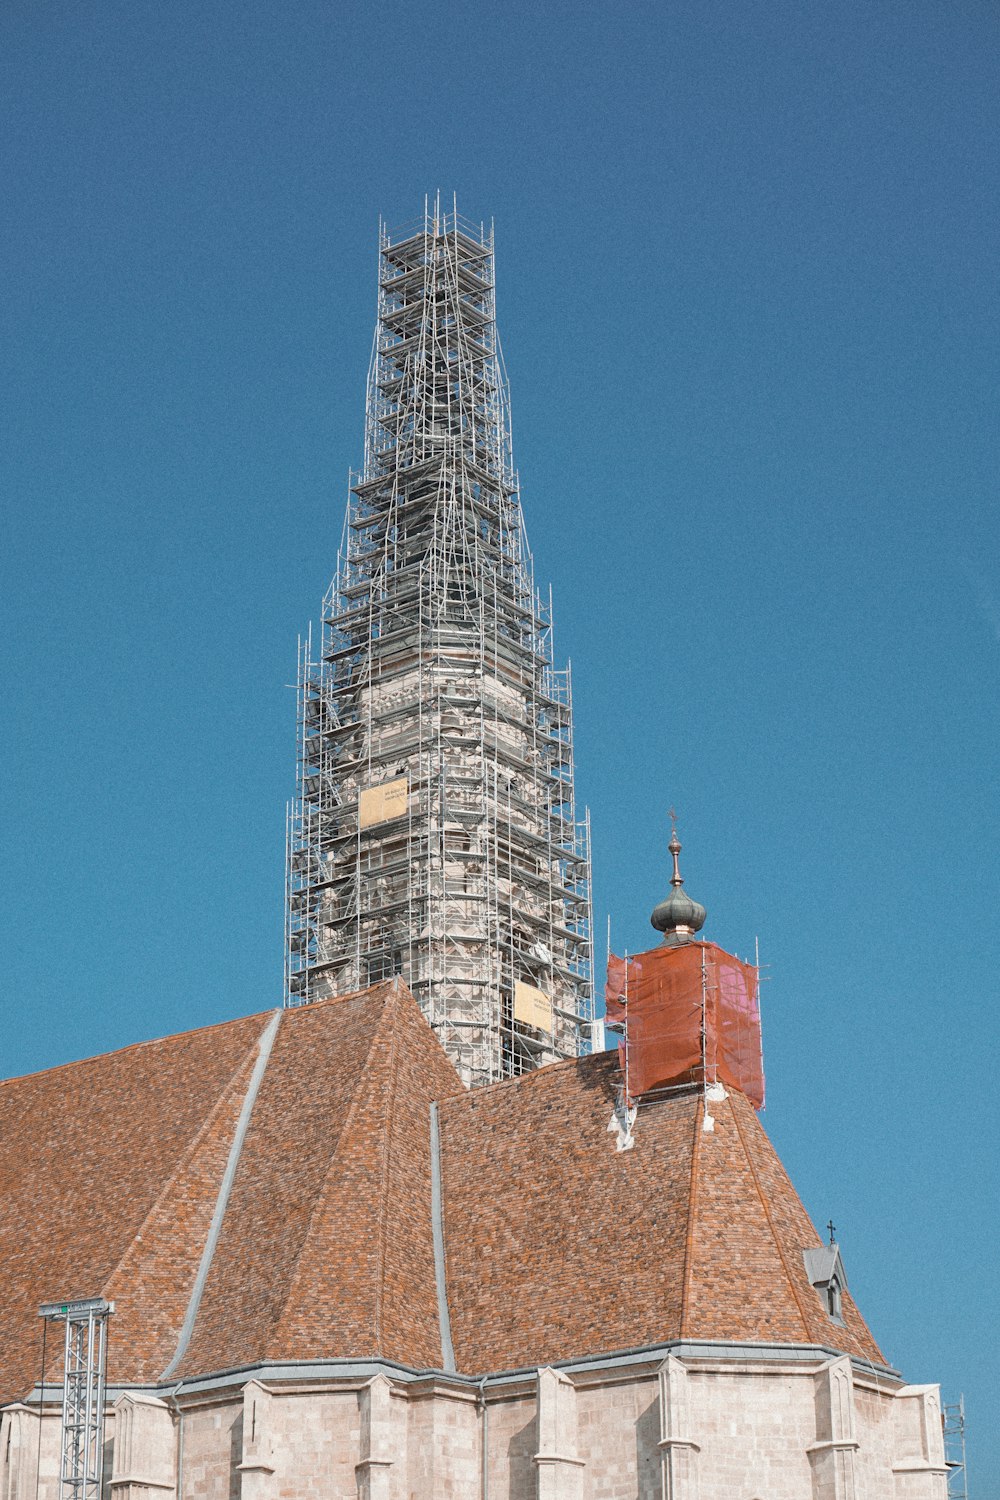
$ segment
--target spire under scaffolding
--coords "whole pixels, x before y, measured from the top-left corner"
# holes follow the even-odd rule
[[[570,676],[553,667],[551,618],[535,588],[511,453],[508,389],[495,327],[493,234],[441,210],[438,200],[414,227],[380,234],[378,320],[368,384],[364,470],[353,481],[337,572],[324,603],[321,644],[299,646],[299,776],[288,828],[286,1004],[297,1005],[365,986],[395,974],[403,975],[465,1080],[475,1085],[586,1051],[593,1012],[589,827],[575,815]]]

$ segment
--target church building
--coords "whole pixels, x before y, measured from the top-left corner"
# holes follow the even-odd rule
[[[651,915],[662,941],[645,953],[609,963],[604,1020],[620,1044],[605,1051],[594,1005],[589,829],[574,804],[570,678],[553,664],[550,615],[535,586],[510,451],[509,406],[495,322],[492,234],[430,204],[416,227],[381,235],[378,326],[368,391],[366,445],[319,639],[300,653],[298,781],[289,823],[286,993],[281,1007],[0,1084],[0,1500],[835,1500],[947,1500],[939,1388],[911,1384],[887,1363],[853,1299],[838,1244],[818,1235],[760,1123],[764,1086],[755,969],[701,937],[706,910],[685,891],[673,833],[671,891]]]

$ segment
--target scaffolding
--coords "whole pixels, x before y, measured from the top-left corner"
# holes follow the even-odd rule
[[[352,481],[337,571],[324,602],[321,640],[300,642],[298,669],[298,777],[287,828],[286,1005],[300,1005],[402,974],[467,1084],[481,1084],[588,1050],[593,1013],[590,821],[575,812],[570,672],[554,667],[551,616],[535,586],[511,452],[509,395],[495,324],[493,234],[427,203],[421,222],[395,233],[380,227],[378,319],[368,383],[364,469]]]
[[[42,1305],[38,1314],[47,1321],[61,1321],[65,1324],[63,1393],[61,1426],[60,1500],[100,1500],[102,1491],[106,1371],[107,1321],[115,1306],[102,1297]]]
[[[945,1457],[948,1472],[947,1489],[948,1500],[968,1500],[966,1458],[964,1395],[960,1395],[957,1402],[942,1404],[942,1417]]]

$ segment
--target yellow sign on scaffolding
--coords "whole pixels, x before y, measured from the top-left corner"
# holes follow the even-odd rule
[[[552,1000],[543,991],[528,983],[519,980],[515,982],[514,999],[514,1020],[551,1034],[553,1028]]]
[[[363,830],[400,817],[408,812],[408,778],[399,778],[394,781],[362,790],[359,801],[359,828]]]

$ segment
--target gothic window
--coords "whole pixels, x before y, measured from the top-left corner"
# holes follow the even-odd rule
[[[829,1282],[826,1288],[827,1311],[830,1318],[835,1322],[842,1323],[842,1295],[839,1281],[836,1277]]]

